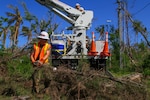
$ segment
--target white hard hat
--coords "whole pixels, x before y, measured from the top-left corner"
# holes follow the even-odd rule
[[[43,31],[42,31],[38,37],[38,38],[43,39],[49,40],[49,34],[47,32]]]
[[[82,7],[79,9],[83,11],[85,9]]]
[[[76,6],[80,6],[80,4],[78,3],[76,3]]]

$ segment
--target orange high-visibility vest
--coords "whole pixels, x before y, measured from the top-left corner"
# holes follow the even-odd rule
[[[36,61],[38,57],[39,55],[39,59],[37,60],[39,60],[44,63],[48,63],[48,58],[44,61],[43,62],[43,58],[46,54],[46,52],[51,46],[51,45],[47,43],[43,46],[41,50],[40,51],[40,46],[38,44],[39,43],[34,44],[34,56],[33,56]]]

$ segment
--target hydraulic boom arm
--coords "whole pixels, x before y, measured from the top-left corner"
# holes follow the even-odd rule
[[[73,27],[83,27],[88,28],[92,25],[91,24],[93,17],[93,11],[86,10],[84,13],[76,9],[75,8],[68,5],[58,0],[36,0],[36,1],[44,6],[45,6],[50,9],[59,16],[71,24],[72,24]]]

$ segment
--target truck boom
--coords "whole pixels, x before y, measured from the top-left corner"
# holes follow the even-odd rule
[[[90,28],[93,17],[93,11],[87,10],[86,9],[84,13],[83,13],[80,11],[76,9],[75,8],[68,5],[58,0],[36,0],[36,1],[44,6],[45,6],[50,9],[59,16],[65,20],[69,23],[76,27],[83,27]]]

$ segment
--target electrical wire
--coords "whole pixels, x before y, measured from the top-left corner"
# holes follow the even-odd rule
[[[150,2],[148,3],[142,8],[132,15],[134,16],[142,11],[147,7],[150,5]]]

